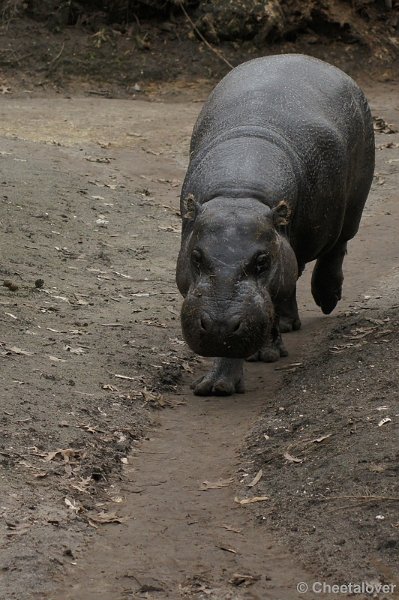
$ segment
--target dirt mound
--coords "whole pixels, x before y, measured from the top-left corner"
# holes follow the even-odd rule
[[[255,465],[249,464],[249,479],[262,469],[262,477],[256,489],[256,496],[271,496],[274,501],[269,514],[260,516],[260,523],[271,524],[284,530],[291,546],[324,577],[347,578],[355,573],[360,579],[371,580],[384,574],[386,582],[397,583],[397,554],[399,546],[398,515],[397,410],[398,402],[397,371],[391,367],[398,359],[397,337],[399,314],[397,308],[380,313],[368,311],[367,317],[352,317],[330,334],[322,345],[326,348],[298,371],[302,365],[297,365],[295,374],[288,376],[278,399],[274,398],[248,441],[248,455]]]
[[[389,3],[364,1],[350,2],[343,0],[328,1],[312,0],[305,1],[291,0],[284,2],[277,0],[203,0],[199,5],[197,11],[197,26],[201,33],[214,42],[222,40],[241,40],[252,39],[259,45],[267,40],[286,39],[295,40],[299,34],[312,35],[315,43],[320,35],[350,43],[360,42],[369,47],[378,47],[382,58],[386,52],[394,54],[398,47],[399,6],[388,8]]]

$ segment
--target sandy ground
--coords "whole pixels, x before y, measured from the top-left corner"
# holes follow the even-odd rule
[[[0,158],[2,167],[1,274],[6,285],[0,288],[1,434],[0,534],[1,538],[0,598],[63,600],[144,598],[285,599],[303,597],[295,589],[299,581],[312,582],[322,575],[333,582],[373,577],[391,584],[397,576],[397,503],[374,506],[372,527],[384,528],[366,537],[358,526],[370,505],[351,522],[343,509],[334,513],[339,539],[350,523],[344,554],[336,551],[335,540],[326,529],[322,553],[317,543],[307,544],[308,528],[315,525],[319,541],[325,524],[323,502],[313,504],[310,524],[305,505],[295,502],[294,486],[301,484],[301,470],[313,467],[301,445],[289,450],[298,463],[281,459],[290,431],[295,442],[333,432],[322,411],[332,404],[326,390],[316,386],[328,383],[330,360],[357,361],[359,349],[334,356],[328,348],[343,345],[342,333],[360,336],[369,316],[377,321],[371,335],[381,332],[391,352],[372,354],[378,344],[362,346],[362,358],[376,367],[362,375],[376,383],[380,372],[389,376],[393,390],[397,384],[397,346],[395,333],[385,331],[388,316],[397,330],[398,312],[389,312],[398,299],[398,135],[377,134],[377,175],[358,237],[352,242],[346,262],[344,298],[334,316],[325,319],[310,301],[308,271],[301,282],[302,332],[285,337],[291,355],[276,365],[248,365],[247,394],[226,399],[198,399],[190,394],[188,382],[206,367],[206,361],[192,356],[182,342],[178,319],[179,297],[174,284],[174,266],[179,244],[178,194],[187,161],[189,136],[204,93],[201,89],[190,102],[168,103],[88,98],[26,99],[5,97],[0,106]],[[378,459],[378,495],[396,497],[394,456],[398,414],[397,397],[388,394],[378,405],[389,404],[390,422],[378,428],[376,411],[372,415],[382,453]],[[372,83],[367,90],[375,113],[398,125],[397,85]],[[371,495],[377,478],[353,488],[353,472],[336,459],[331,470],[340,483],[339,495]],[[323,464],[317,463],[318,495],[328,495],[332,460],[339,446],[321,441]],[[336,406],[348,420],[354,391],[346,386],[355,378],[334,363],[342,387]],[[272,440],[277,459],[269,461],[262,437],[270,434],[271,424],[285,434]],[[367,444],[368,429],[359,425],[362,445],[342,441],[350,458]],[[244,507],[234,500],[259,495],[272,499]],[[302,382],[313,386],[306,404],[296,402]],[[287,364],[304,363],[279,390]],[[367,382],[362,387],[361,416],[371,408]],[[292,428],[299,415],[307,417],[309,429]],[[386,549],[367,545],[378,536],[389,543]],[[244,484],[262,470],[262,478],[252,489]],[[338,419],[333,440],[338,439],[342,423]],[[299,477],[293,482],[291,473],[299,467]]]

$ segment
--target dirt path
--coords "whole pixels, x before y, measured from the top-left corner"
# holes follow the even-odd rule
[[[144,443],[129,459],[129,465],[125,470],[126,480],[120,491],[125,500],[120,513],[127,521],[107,532],[100,532],[94,544],[84,556],[78,555],[77,566],[68,575],[68,591],[55,593],[54,598],[115,600],[124,597],[142,597],[146,590],[150,593],[146,597],[175,598],[181,597],[242,598],[297,598],[296,583],[310,578],[292,559],[286,549],[271,536],[260,534],[248,511],[234,503],[234,477],[239,464],[237,453],[251,420],[261,408],[263,397],[258,393],[250,393],[245,400],[235,397],[221,402],[199,401],[188,394],[184,395],[185,404],[161,416],[161,427],[151,433],[151,439]],[[237,573],[261,579],[252,588],[241,590],[228,583]],[[227,483],[231,479],[227,487],[202,492],[201,485],[204,481]],[[267,385],[269,393],[273,393],[276,382],[257,377],[261,387]]]
[[[189,597],[223,599],[260,599],[286,600],[303,597],[296,592],[297,582],[314,580],[317,574],[299,564],[289,548],[256,524],[251,507],[241,507],[234,501],[240,447],[265,402],[277,391],[281,378],[274,365],[247,365],[247,395],[223,399],[194,399],[187,386],[190,376],[186,375],[181,394],[170,396],[175,408],[161,412],[157,425],[128,458],[121,483],[108,485],[119,497],[112,503],[99,503],[98,509],[117,512],[123,523],[101,527],[87,545],[75,550],[83,531],[78,532],[73,552],[62,557],[66,576],[31,597],[65,600]],[[135,278],[134,294],[150,294],[145,317],[158,320],[160,331],[136,322],[132,331],[135,344],[126,344],[117,327],[105,340],[94,328],[91,344],[94,353],[89,364],[73,365],[84,393],[90,394],[99,382],[108,383],[111,371],[119,373],[123,364],[126,375],[140,378],[164,350],[170,348],[179,327],[175,315],[177,295],[172,289],[174,262],[178,244],[176,211],[178,189],[176,181],[183,177],[190,130],[200,105],[196,103],[169,104],[79,99],[46,103],[42,100],[11,101],[2,107],[1,134],[6,153],[25,146],[24,161],[35,153],[32,176],[48,160],[53,161],[54,148],[47,143],[63,144],[56,154],[63,186],[68,186],[67,169],[76,170],[70,181],[73,188],[81,186],[84,178],[116,176],[125,189],[110,192],[119,210],[108,208],[114,238],[104,237],[104,231],[84,232],[95,246],[103,239],[102,249],[111,256],[103,267],[104,279],[96,290],[86,266],[80,279],[75,279],[81,293],[86,286],[92,297],[120,296],[117,304],[95,306],[97,315],[84,308],[98,330],[98,319],[111,323],[128,321],[132,304],[124,300],[129,292],[113,282],[124,272]],[[301,282],[300,300],[304,329],[286,338],[290,356],[279,364],[306,360],[307,350],[327,328],[336,323],[344,312],[365,304],[364,295],[373,295],[383,279],[387,288],[399,255],[393,241],[399,226],[399,215],[395,213],[398,178],[391,149],[381,149],[378,156],[380,176],[385,183],[375,186],[359,235],[353,243],[346,264],[345,296],[336,315],[328,320],[315,311],[309,293],[309,270]],[[387,85],[383,93],[375,94],[375,110],[391,122],[397,120],[392,89]],[[129,255],[120,257],[116,249],[137,248],[137,237],[151,248],[149,264],[131,263]],[[52,189],[45,189],[43,197],[34,191],[35,212],[50,205]],[[237,574],[254,576],[253,586],[236,586],[229,582]],[[146,191],[140,194],[141,203],[128,201],[141,182],[150,189],[146,205]],[[215,482],[222,480],[229,485],[217,489],[201,490],[204,481]],[[102,197],[102,213],[88,206],[84,215],[86,221],[93,212],[100,219],[106,203]],[[101,406],[111,406],[107,392],[101,392]],[[107,377],[103,376],[105,349],[108,353]],[[79,160],[81,150],[89,159],[84,168]],[[108,158],[104,163],[91,162],[94,155]],[[377,143],[384,144],[391,136],[379,135]],[[56,383],[51,393],[67,393]],[[127,214],[134,224],[125,230]],[[135,354],[131,363],[126,362],[126,353]],[[196,375],[205,364],[193,365]],[[151,355],[147,346],[158,346]],[[49,450],[62,443],[56,439]],[[71,212],[79,210],[78,204],[71,206]],[[268,509],[264,501],[264,517]],[[54,428],[53,418],[48,426]]]

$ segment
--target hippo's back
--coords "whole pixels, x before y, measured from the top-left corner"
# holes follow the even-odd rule
[[[234,69],[223,78],[210,95],[199,117],[193,133],[191,149],[194,154],[217,137],[237,127],[244,128],[260,127],[274,131],[288,139],[299,151],[302,156],[311,151],[318,129],[332,129],[349,141],[359,135],[359,126],[363,132],[372,136],[372,124],[367,102],[361,90],[353,80],[338,68],[317,59],[303,55],[290,54],[258,58],[242,64]]]

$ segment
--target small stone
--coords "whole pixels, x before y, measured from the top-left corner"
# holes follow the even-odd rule
[[[4,280],[3,285],[3,286],[7,288],[11,291],[17,291],[19,288],[19,286],[11,281],[9,280]]]

